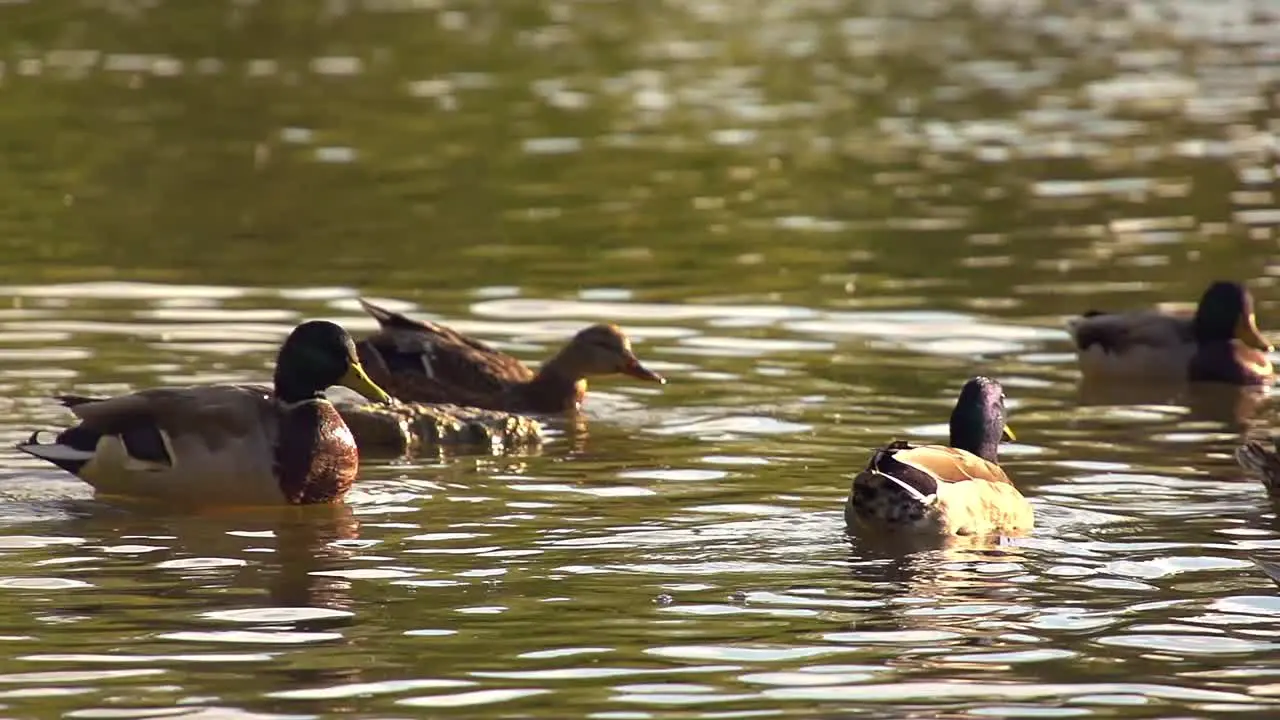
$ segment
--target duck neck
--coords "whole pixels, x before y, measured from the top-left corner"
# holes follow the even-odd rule
[[[1252,370],[1246,359],[1257,359],[1256,365],[1260,367],[1266,363],[1266,355],[1253,350],[1236,341],[1220,339],[1201,343],[1196,349],[1189,366],[1188,379],[1194,382],[1220,382],[1240,385],[1249,384],[1260,384],[1263,379],[1259,373]]]
[[[950,430],[950,443],[952,447],[967,451],[992,463],[998,463],[998,451],[1000,440],[1000,432],[987,432],[985,425],[980,425],[975,428],[967,424],[957,423],[953,421]]]
[[[292,405],[323,398],[323,389],[317,389],[314,383],[299,378],[296,374],[284,372],[277,368],[273,383],[276,398],[286,404]]]
[[[585,395],[587,387],[587,381],[570,357],[563,350],[543,364],[533,379],[525,386],[524,391],[531,405],[541,410],[554,411],[562,411],[571,409],[577,406]]]
[[[1192,325],[1192,336],[1197,345],[1230,345],[1235,338],[1234,333],[1229,329],[1225,331],[1220,330],[1217,326],[1196,315]]]

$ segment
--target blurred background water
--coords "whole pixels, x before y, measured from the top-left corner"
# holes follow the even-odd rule
[[[683,1],[261,0],[21,0],[0,3],[0,435],[4,447],[69,417],[48,395],[267,377],[276,344],[299,319],[323,316],[369,332],[355,299],[363,294],[420,317],[441,319],[535,362],[588,321],[613,320],[627,327],[643,360],[672,380],[662,389],[609,380],[593,386],[585,435],[554,426],[540,451],[507,457],[454,453],[411,461],[368,463],[348,506],[304,512],[155,514],[95,501],[82,483],[6,449],[0,476],[0,713],[10,717],[486,717],[631,719],[774,717],[1271,717],[1276,711],[1279,598],[1247,558],[1280,556],[1280,533],[1265,494],[1229,457],[1244,434],[1266,434],[1274,416],[1266,397],[1096,393],[1080,386],[1062,320],[1091,307],[1133,307],[1194,298],[1215,277],[1249,281],[1265,328],[1280,326],[1275,196],[1280,5],[1264,0]],[[894,437],[938,438],[963,379],[982,371],[1005,382],[1018,436],[1003,461],[1039,511],[1037,532],[1019,541],[888,553],[845,536],[839,506],[870,449]]]

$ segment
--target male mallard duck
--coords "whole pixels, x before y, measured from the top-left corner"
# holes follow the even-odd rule
[[[1257,328],[1253,297],[1240,283],[1220,281],[1212,284],[1203,294],[1194,315],[1154,310],[1118,313],[1091,311],[1068,322],[1068,329],[1076,345],[1082,372],[1091,376],[1115,376],[1231,383],[1238,385],[1268,384],[1274,371],[1266,354],[1273,349]]]
[[[1034,511],[997,462],[999,441],[1015,437],[1004,421],[1004,393],[999,383],[986,377],[976,377],[965,383],[950,419],[950,445],[913,446],[905,441],[895,441],[874,453],[866,469],[854,478],[845,509],[846,524],[853,529],[924,533],[943,535],[986,535],[1028,530],[1033,526]]]
[[[343,498],[358,471],[357,446],[350,431],[323,392],[328,386],[343,385],[374,401],[391,402],[391,398],[367,377],[357,357],[353,341],[344,329],[332,322],[314,321],[297,326],[280,348],[274,375],[274,389],[258,385],[223,385],[152,389],[107,399],[66,396],[59,398],[82,422],[60,433],[52,443],[38,443],[39,430],[17,449],[50,462],[86,481],[102,494],[211,505],[323,504]]]
[[[441,325],[412,319],[362,300],[361,305],[380,325],[379,332],[356,344],[361,359],[373,379],[402,401],[448,403],[488,409],[550,414],[576,409],[586,394],[588,377],[611,374],[621,374],[662,384],[666,380],[643,366],[637,359],[624,332],[614,324],[596,324],[581,331],[535,373],[517,359]]]

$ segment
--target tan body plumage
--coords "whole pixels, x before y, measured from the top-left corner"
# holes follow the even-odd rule
[[[913,446],[905,442],[896,442],[876,452],[866,469],[855,478],[846,510],[846,521],[851,527],[874,532],[908,532],[924,534],[957,535],[1007,534],[1031,529],[1034,524],[1034,511],[1000,466],[963,450],[940,445]]]

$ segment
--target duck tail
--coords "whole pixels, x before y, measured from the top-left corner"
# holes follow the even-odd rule
[[[390,321],[394,315],[394,313],[363,298],[358,298],[358,301],[364,310],[377,321],[381,324]]]
[[[51,443],[43,443],[39,441],[40,431],[35,431],[26,442],[17,444],[16,449],[51,463],[67,472],[78,475],[84,466],[94,457],[100,435],[79,426],[60,433]]]
[[[397,328],[416,330],[421,329],[421,325],[402,314],[377,305],[363,298],[358,299],[362,308],[378,323],[380,327],[388,329]]]
[[[100,402],[107,398],[69,394],[64,394],[53,397],[66,408],[73,408],[79,405]]]

